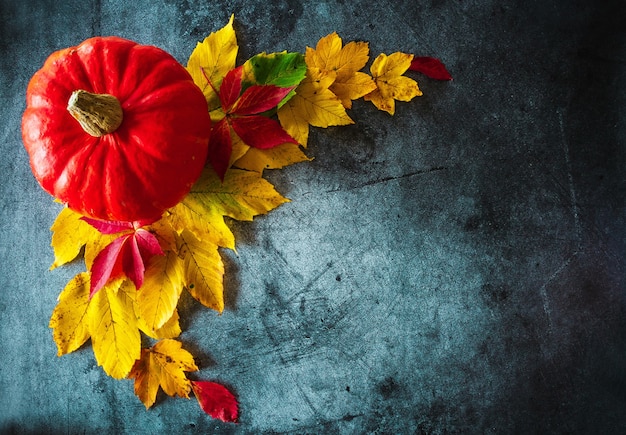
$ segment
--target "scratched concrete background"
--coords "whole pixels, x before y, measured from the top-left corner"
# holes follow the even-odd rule
[[[617,433],[626,431],[625,207],[626,203],[626,17],[623,1],[515,0],[291,1],[196,0],[184,1],[24,1],[2,0],[0,4],[0,346],[0,431],[7,433]],[[89,36],[115,34],[166,49],[184,64],[197,41],[224,25],[233,12],[243,60],[261,51],[302,51],[335,30],[346,40],[369,40],[372,55],[401,51],[441,57],[456,80],[442,84],[416,75],[425,95],[410,103],[399,103],[394,118],[360,101],[351,112],[355,126],[313,130],[308,151],[315,161],[268,174],[270,179],[292,202],[251,223],[233,223],[238,253],[225,252],[227,309],[221,317],[184,298],[182,342],[193,352],[201,369],[195,378],[223,381],[236,392],[242,407],[239,425],[219,423],[202,414],[194,400],[163,398],[148,412],[134,395],[131,381],[113,381],[96,365],[90,346],[59,359],[47,324],[59,291],[82,266],[78,264],[48,273],[52,259],[49,228],[59,208],[33,180],[19,133],[27,81],[52,51],[76,44]]]

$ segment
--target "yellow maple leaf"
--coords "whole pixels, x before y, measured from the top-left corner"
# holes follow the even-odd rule
[[[221,214],[237,220],[251,221],[254,216],[264,214],[289,200],[280,195],[269,182],[264,179],[256,172],[234,169],[228,171],[222,182],[214,171],[208,168],[191,190],[190,195],[197,198],[202,197],[204,205],[210,208],[214,207]]]
[[[250,148],[243,156],[234,162],[234,166],[241,169],[245,169],[257,172],[262,173],[264,169],[279,169],[292,164],[313,160],[306,156],[298,144],[293,144],[287,143],[268,149]]]
[[[109,376],[118,379],[124,378],[128,375],[136,360],[141,356],[141,338],[136,319],[134,304],[136,290],[132,282],[122,279],[117,279],[108,284],[93,296],[89,304],[87,312],[89,321],[88,325],[94,354],[98,363]]]
[[[146,270],[143,284],[137,292],[137,316],[140,320],[142,325],[149,331],[157,331],[165,325],[173,316],[184,286],[183,279],[183,263],[175,251],[170,250],[163,255],[153,257]]]
[[[83,246],[100,239],[102,235],[93,227],[81,219],[82,215],[71,210],[65,206],[61,211],[55,220],[51,228],[52,233],[51,244],[55,259],[49,270],[54,269],[75,259],[79,254]]]
[[[370,70],[378,88],[364,97],[365,100],[370,101],[379,109],[387,112],[392,115],[395,113],[395,100],[404,101],[410,101],[412,98],[423,95],[416,81],[403,75],[410,67],[413,55],[397,52],[388,56],[383,53],[378,56],[371,65]]]
[[[156,401],[159,385],[168,396],[177,395],[188,399],[191,388],[191,383],[184,373],[198,370],[191,354],[182,348],[182,344],[175,340],[165,339],[155,344],[152,348],[142,350],[141,356],[134,365],[128,377],[135,380],[134,385],[134,391],[146,408],[150,408]]]
[[[336,71],[323,71],[316,67],[308,67],[305,78],[296,89],[295,95],[282,106],[278,111],[279,120],[283,128],[302,145],[306,147],[310,125],[325,128],[331,126],[354,124],[354,122],[347,114],[341,101],[329,88],[336,79]]]
[[[53,338],[57,346],[58,352],[58,357],[72,352],[79,348],[90,337],[87,314],[89,303],[90,282],[89,273],[84,272],[77,275],[71,280],[68,283],[58,297],[58,303],[53,311],[49,324],[49,327],[53,329]]]
[[[193,233],[187,231],[183,231],[180,236],[179,249],[179,254],[184,260],[184,280],[186,288],[194,298],[207,307],[215,310],[221,313],[224,308],[223,285],[224,265],[216,245],[198,240]]]
[[[234,15],[231,15],[228,24],[219,30],[210,34],[202,42],[197,44],[190,56],[187,66],[187,70],[191,75],[193,80],[202,90],[208,102],[209,112],[220,106],[220,100],[214,89],[219,89],[222,81],[227,72],[235,67],[236,59],[238,48],[236,35],[233,26]]]
[[[326,72],[334,71],[336,75],[335,80],[329,88],[334,94],[338,96],[345,108],[352,108],[352,100],[360,98],[376,89],[376,84],[369,75],[360,71],[366,64],[369,59],[369,46],[367,42],[350,42],[343,47],[342,39],[334,32],[318,40],[315,50],[307,46],[305,57],[308,68],[316,68]]]

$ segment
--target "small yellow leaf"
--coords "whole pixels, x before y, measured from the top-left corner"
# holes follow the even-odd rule
[[[183,288],[183,262],[174,251],[167,251],[165,255],[153,256],[146,270],[143,284],[137,292],[137,315],[149,331],[158,331],[173,316]]]
[[[376,89],[376,85],[371,76],[359,71],[364,67],[369,59],[369,46],[367,42],[350,42],[344,46],[341,38],[335,32],[319,40],[315,50],[307,46],[305,60],[309,68],[316,68],[325,72],[334,72],[336,76],[335,80],[329,88],[341,101],[345,108],[351,108],[353,100],[360,98]]]
[[[418,86],[417,82],[403,75],[411,65],[413,55],[397,52],[388,56],[382,52],[374,61],[370,69],[377,86],[377,89],[363,98],[370,101],[379,109],[387,112],[392,115],[395,113],[395,100],[408,101],[417,96],[421,96],[422,93]]]
[[[51,245],[53,249],[55,258],[54,262],[50,268],[52,270],[75,259],[84,245],[92,242],[101,238],[101,234],[93,227],[81,219],[82,215],[71,210],[65,206],[61,211],[55,220],[51,228],[52,233]]]
[[[279,120],[283,128],[302,145],[306,146],[308,135],[308,125],[325,128],[331,126],[354,124],[354,122],[347,114],[341,101],[329,88],[335,80],[337,74],[333,71],[322,71],[317,68],[309,67],[305,78],[296,89],[296,94],[279,109],[278,114]]]
[[[142,349],[141,357],[135,364],[128,378],[135,379],[134,386],[135,393],[147,409],[154,404],[160,386],[167,395],[171,396],[177,395],[187,399],[191,390],[191,383],[184,373],[198,370],[191,354],[182,348],[182,344],[176,340],[164,339],[149,349]]]
[[[217,245],[199,241],[191,232],[183,231],[180,237],[180,245],[179,250],[180,256],[184,258],[185,280],[185,285],[191,295],[202,304],[221,313],[224,308],[223,285],[224,265],[220,256]]]
[[[108,284],[93,296],[89,304],[88,312],[89,320],[89,328],[94,354],[98,363],[109,376],[118,379],[124,378],[128,375],[136,360],[141,356],[141,339],[137,324],[134,305],[135,289],[131,282],[122,279],[118,279]]]
[[[219,97],[214,90],[219,88],[226,73],[235,67],[236,59],[238,48],[236,36],[233,26],[234,15],[231,15],[230,19],[227,25],[206,37],[202,43],[198,43],[190,56],[187,66],[187,70],[191,75],[193,80],[202,90],[207,100],[209,107],[209,111],[213,110],[220,105]]]
[[[312,160],[305,155],[299,145],[287,143],[268,149],[264,149],[250,148],[247,153],[237,160],[234,164],[236,168],[251,170],[260,173],[265,169],[279,169],[292,164]]]
[[[140,330],[150,337],[156,339],[175,338],[179,336],[182,332],[180,327],[178,310],[175,310],[172,316],[162,327],[155,331],[150,329],[146,324],[142,317],[138,317],[138,326]],[[137,307],[135,311],[138,311]]]
[[[89,273],[84,272],[75,276],[66,286],[59,296],[57,305],[53,311],[50,321],[49,327],[53,329],[53,337],[58,349],[58,357],[73,352],[90,338],[87,311],[88,313],[90,285]]]

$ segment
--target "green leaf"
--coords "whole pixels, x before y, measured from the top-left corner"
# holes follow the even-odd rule
[[[244,76],[247,80],[260,85],[273,85],[284,88],[297,86],[304,78],[306,73],[306,65],[304,57],[301,53],[283,51],[282,52],[267,54],[265,52],[255,55],[244,63]]]

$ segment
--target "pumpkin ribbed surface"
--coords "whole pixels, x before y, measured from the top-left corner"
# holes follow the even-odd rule
[[[129,221],[158,219],[164,211],[180,201],[200,175],[206,159],[210,127],[210,121],[205,98],[188,73],[171,55],[156,47],[143,45],[117,37],[94,37],[79,45],[53,53],[30,81],[27,91],[27,104],[22,123],[22,135],[35,177],[44,189],[79,213],[98,219]],[[97,137],[87,133],[68,110],[68,102],[76,90],[115,96],[124,114],[121,123],[113,132]]]

